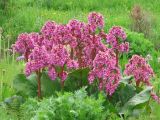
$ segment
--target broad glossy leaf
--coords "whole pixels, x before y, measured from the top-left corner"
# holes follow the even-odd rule
[[[43,72],[42,74],[41,81],[41,88],[43,96],[48,96],[53,95],[56,91],[60,91],[61,89],[60,83],[60,79],[58,78],[54,80],[51,80],[48,76],[47,72]]]
[[[32,96],[32,97],[36,96],[37,92],[36,93],[37,89],[37,86],[30,81],[32,80],[28,80],[24,74],[18,74],[13,81],[13,86],[16,90],[16,92],[22,96],[29,97],[27,96]]]
[[[88,85],[88,75],[89,69],[87,68],[82,69],[74,70],[73,72],[69,73],[67,80],[65,82],[65,90],[69,91],[73,91],[79,89],[80,87]]]
[[[130,111],[136,108],[136,106],[146,105],[144,104],[149,100],[150,96],[150,93],[152,89],[152,87],[148,87],[142,91],[138,94],[137,94],[134,96],[127,102],[126,103],[122,108],[120,112],[120,114],[125,114],[126,113],[130,114],[132,112]]]

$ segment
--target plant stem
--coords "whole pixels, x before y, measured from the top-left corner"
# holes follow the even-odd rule
[[[74,51],[72,47],[71,49],[71,53],[70,57],[73,61],[73,55],[74,55],[73,51]]]
[[[115,52],[116,54],[116,67],[118,67],[119,61],[119,52],[117,48]],[[119,46],[119,42],[117,38],[116,40],[117,40],[118,47]]]
[[[25,54],[24,52],[25,61],[28,62],[28,50],[26,50]]]
[[[116,48],[116,67],[118,67],[119,61],[119,52]]]
[[[78,60],[80,71],[80,83],[79,83],[82,88],[82,83],[83,85],[82,80],[82,66],[83,68],[82,63],[82,49],[79,45],[79,51]]]
[[[38,88],[38,98],[42,98],[41,93],[41,73],[39,69],[36,73],[37,74],[37,78]]]
[[[64,84],[64,79],[63,81],[61,77],[61,89],[63,92]],[[60,75],[62,77],[64,69],[64,65],[61,70]]]

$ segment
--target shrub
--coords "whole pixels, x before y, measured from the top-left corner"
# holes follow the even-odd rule
[[[134,32],[127,31],[127,40],[130,44],[130,50],[128,55],[129,55],[130,58],[133,54],[136,54],[141,55],[145,57],[147,54],[152,54],[150,53],[154,51],[154,47],[153,43],[149,40],[145,38],[143,34]]]

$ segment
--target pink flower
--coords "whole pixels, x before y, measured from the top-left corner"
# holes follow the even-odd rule
[[[124,41],[127,39],[126,38],[126,34],[124,30],[120,27],[119,26],[115,26],[111,28],[108,35],[106,35],[107,43],[109,43],[109,44],[114,50],[118,50],[118,51],[123,53],[124,52],[128,52],[129,50],[129,43]]]
[[[104,52],[99,52],[96,56],[93,62],[93,68],[90,72],[88,78],[90,84],[93,83],[93,82],[96,77],[99,81],[99,87],[100,89],[104,87],[106,88],[106,92],[108,95],[112,95],[116,89],[119,84],[119,81],[121,77],[120,73],[120,69],[117,67],[116,66],[116,58],[114,52],[110,49],[109,49]]]
[[[151,92],[151,97],[156,101],[158,101],[156,102],[160,104],[160,98],[153,92]]]
[[[56,71],[54,67],[50,66],[48,69],[48,76],[52,79],[50,80],[55,80],[57,76],[57,75]]]
[[[68,75],[69,74],[65,71],[63,71],[60,75],[59,77],[61,78],[62,82],[66,80]]]
[[[84,35],[84,31],[86,24],[77,20],[70,20],[68,24],[67,25],[69,28],[70,32],[74,38],[75,37],[77,39],[83,40],[82,39]]]
[[[117,38],[119,38],[123,40],[123,41],[126,40],[126,34],[122,27],[118,26],[116,26],[112,27],[109,31],[109,33],[113,35]]]
[[[29,60],[26,64],[25,72],[28,77],[32,72],[36,72],[36,71],[45,67],[48,65],[49,57],[49,56],[45,48],[45,46],[39,47],[40,46],[36,46],[33,50],[31,54],[29,56]]]
[[[69,26],[65,25],[58,25],[56,31],[56,39],[58,43],[65,45],[71,43],[73,39],[74,41],[75,37],[72,36]]]
[[[65,64],[66,64],[69,58],[69,55],[67,51],[64,47],[63,45],[57,45],[53,46],[52,50],[50,52],[49,57],[50,55],[49,60],[49,64],[51,65],[63,67],[64,65]]]
[[[98,28],[102,29],[104,26],[104,19],[102,15],[100,13],[92,12],[93,13],[89,13],[88,18],[88,24],[91,25],[91,26],[94,30],[94,32],[96,28]],[[93,27],[94,27],[95,28],[93,28]]]
[[[47,21],[43,27],[42,26],[41,32],[43,35],[49,39],[52,39],[56,33],[55,31],[57,27],[57,24],[53,21]]]
[[[78,67],[79,66],[77,61],[73,60],[68,60],[67,63],[67,68],[70,69],[77,69]]]
[[[109,43],[114,49],[118,49],[118,45],[119,47],[118,42],[118,41],[116,37],[112,34],[108,33],[110,34],[108,34],[106,40],[107,38],[107,43]]]
[[[71,69],[75,69],[87,67],[91,69],[91,70],[88,76],[89,82],[90,84],[94,82],[94,79],[99,79],[99,89],[107,88],[106,89],[107,94],[112,95],[117,87],[119,83],[120,75],[119,68],[116,67],[116,57],[113,50],[106,47],[102,40],[106,37],[107,41],[114,50],[118,50],[122,52],[127,52],[129,48],[129,45],[126,41],[125,43],[126,35],[124,31],[121,27],[113,27],[107,36],[102,29],[104,28],[104,17],[99,13],[93,12],[88,15],[88,24],[77,20],[70,20],[68,24],[58,24],[53,21],[47,21],[39,33],[29,33],[31,34],[26,33],[20,34],[17,41],[14,46],[17,52],[18,52],[25,56],[26,64],[25,72],[28,77],[32,72],[40,71],[44,69],[48,70],[48,75],[53,81],[57,77],[61,77],[62,86],[64,81],[67,77],[67,72]],[[95,31],[100,28],[100,32],[97,34]],[[57,71],[60,67],[61,71]]]
[[[95,73],[93,71],[89,73],[88,78],[89,84],[92,84],[94,82],[95,78]]]
[[[136,55],[133,55],[131,59],[130,58],[129,62],[126,66],[124,73],[127,75],[133,75],[135,79],[137,86],[138,84],[138,87],[141,82],[146,84],[149,85],[150,85],[150,80],[154,75],[154,74],[153,70],[150,66],[146,61],[145,59],[140,56]]]
[[[119,49],[119,51],[123,53],[124,52],[129,52],[129,43],[127,42],[120,44]]]
[[[29,38],[29,34],[27,33],[23,33],[19,35],[17,40],[14,46],[13,46],[17,53],[18,52],[23,54],[27,51],[30,52],[30,50],[34,48],[34,41],[31,41],[33,40]]]

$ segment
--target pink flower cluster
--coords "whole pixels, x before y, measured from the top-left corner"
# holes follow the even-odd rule
[[[32,72],[37,71],[40,69],[47,67],[45,66],[48,65],[49,55],[46,49],[45,50],[45,46],[39,47],[41,46],[36,46],[33,50],[29,56],[29,60],[26,64],[26,67],[25,72],[28,77]]]
[[[160,104],[160,98],[153,92],[151,92],[151,96],[153,100],[158,101],[156,102]]]
[[[118,26],[116,26],[112,27],[109,31],[109,33],[106,38],[107,39],[107,43],[109,43],[113,49],[118,50],[118,51],[123,53],[124,52],[128,52],[129,50],[129,43],[124,41],[126,40],[126,34],[122,28]]]
[[[137,87],[138,85],[139,87],[140,83],[143,83],[148,86],[152,86],[151,82],[150,84],[150,80],[154,75],[154,74],[153,70],[146,60],[146,59],[142,57],[137,55],[133,55],[131,59],[130,59],[128,64],[126,66],[124,73],[127,75],[133,75],[135,79]],[[151,93],[151,97],[156,101],[159,103],[160,103],[160,99],[153,91],[152,89]]]
[[[35,71],[40,78],[40,73],[44,70],[48,70],[48,76],[54,81],[58,76],[61,80],[61,84],[63,88],[64,82],[67,78],[70,69],[81,69],[86,67],[90,69],[89,73],[88,78],[89,83],[91,84],[97,79],[99,82],[99,90],[105,90],[108,95],[112,95],[115,91],[119,84],[121,77],[119,65],[119,53],[128,52],[129,50],[129,44],[126,40],[126,34],[124,30],[119,26],[115,26],[110,29],[108,35],[103,31],[104,25],[104,17],[99,13],[93,12],[88,15],[88,22],[86,23],[79,21],[74,19],[69,21],[68,24],[58,24],[52,21],[47,21],[39,33],[23,33],[19,35],[17,40],[13,47],[15,51],[21,54],[21,57],[18,57],[17,60],[25,59],[26,62],[25,73],[28,77]],[[150,86],[150,79],[154,74],[152,69],[145,59],[138,55],[134,55],[129,61],[124,72],[127,75],[133,75],[135,79],[137,86],[142,82]],[[159,102],[160,100],[154,93],[151,93],[152,98]],[[106,44],[102,43],[102,39],[106,39],[107,43],[112,47],[108,49]]]
[[[32,40],[30,38],[30,34],[26,33],[23,33],[19,35],[15,45],[14,46],[14,47],[16,51],[17,52],[22,53],[22,54],[26,52],[27,49],[29,51],[34,48],[34,44]]]
[[[131,59],[130,59],[128,64],[126,66],[124,73],[127,75],[133,75],[136,81],[136,84],[139,86],[140,83],[145,83],[147,85],[151,85],[150,82],[150,80],[154,75],[153,69],[151,67],[146,61],[143,57],[137,55],[133,55]]]
[[[98,13],[94,12],[93,12],[89,14],[88,19],[88,24],[93,27],[92,28],[91,30],[94,31],[98,28],[101,29],[104,27],[104,19],[102,15]]]
[[[106,48],[104,44],[102,44],[100,36],[95,34],[94,31],[98,28],[103,28],[104,26],[103,16],[101,14],[93,12],[89,14],[88,19],[88,23],[86,23],[76,20],[70,20],[68,24],[64,25],[51,21],[47,21],[40,31],[40,33],[24,33],[20,34],[14,46],[14,49],[24,57],[27,63],[26,64],[25,74],[28,76],[33,72],[44,69],[48,69],[48,74],[53,81],[56,77],[59,77],[63,79],[63,80],[66,79],[68,70],[73,69],[85,67],[91,67],[93,63],[93,60],[98,52],[99,50],[104,51]],[[57,72],[57,68],[59,68],[62,70],[59,72]],[[66,64],[67,68],[68,69],[64,69]]]
[[[119,85],[120,77],[121,79],[120,70],[117,66],[116,68],[116,57],[114,51],[111,49],[109,49],[104,52],[101,52],[101,51],[97,54],[93,62],[93,68],[90,72],[88,78],[90,84],[93,83],[94,80],[97,79],[99,80],[99,89],[101,90],[105,88],[106,92],[108,95],[112,95],[115,91],[118,85]]]
[[[14,46],[15,50],[24,56],[26,61],[26,65],[25,72],[27,76],[34,72],[45,70],[49,71],[48,72],[48,76],[54,81],[57,77],[61,78],[61,83],[63,87],[64,80],[67,78],[68,73],[70,69],[81,69],[88,66],[91,70],[88,77],[90,84],[97,78],[99,81],[99,88],[101,91],[104,87],[108,95],[112,95],[117,87],[119,83],[120,77],[120,71],[118,67],[116,62],[116,58],[115,54],[113,50],[106,47],[106,45],[102,43],[102,38],[103,40],[107,35],[103,32],[104,22],[104,17],[99,13],[93,12],[88,15],[88,22],[86,23],[79,21],[74,19],[69,21],[68,24],[58,24],[52,21],[47,21],[39,33],[24,33],[20,34],[17,41]],[[109,44],[113,43],[113,47],[117,39],[121,38],[125,42],[126,35],[122,28],[118,27],[113,27],[110,32],[107,36],[107,40]],[[129,44],[124,42],[121,44],[119,44],[119,49],[123,52],[128,51]]]

